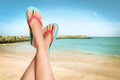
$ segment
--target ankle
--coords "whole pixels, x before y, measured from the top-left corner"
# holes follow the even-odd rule
[[[35,50],[39,53],[37,54],[43,55],[45,55],[43,54],[44,52],[46,56],[47,54],[48,56],[47,52],[48,54],[48,50],[45,49],[47,48],[42,48],[40,47]],[[42,54],[40,54],[40,53],[41,53]]]
[[[38,51],[43,50],[47,52],[48,52],[49,48],[48,48],[45,46],[39,46],[36,48]]]

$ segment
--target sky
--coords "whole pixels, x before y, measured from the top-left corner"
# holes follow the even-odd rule
[[[29,35],[28,24],[27,26],[26,17],[26,11],[29,6],[32,6],[37,7],[42,15],[43,19],[42,23],[43,21],[44,26],[51,23],[57,23],[59,26],[59,35],[86,35],[90,36],[107,37],[120,37],[120,0],[0,0],[0,35]]]

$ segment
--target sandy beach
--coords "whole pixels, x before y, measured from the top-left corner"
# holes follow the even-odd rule
[[[68,52],[66,54],[66,52],[61,54],[59,53],[55,53],[51,54],[50,59],[51,64],[55,77],[56,80],[120,80],[120,75],[119,77],[120,71],[120,62],[119,58],[118,60],[111,57],[103,56],[94,55],[90,54],[85,54],[83,53],[77,54]],[[20,80],[20,78],[29,64],[32,59],[34,55],[35,54],[33,54],[29,56],[24,56],[26,57],[14,55],[0,52],[0,80]],[[69,53],[69,57],[68,55]]]
[[[36,53],[41,53],[37,55],[36,64],[38,61],[38,65],[35,65],[35,73],[35,79],[38,79],[38,75],[42,80],[45,76],[46,79],[55,77],[55,80],[120,80],[120,0],[1,0],[0,3],[0,80],[20,80],[23,75],[33,59]],[[50,66],[46,64],[48,63],[45,58],[47,53]],[[53,74],[52,76],[50,75],[52,70]],[[40,68],[40,70],[36,69],[36,68]]]

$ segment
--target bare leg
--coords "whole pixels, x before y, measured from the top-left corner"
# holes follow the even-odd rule
[[[36,54],[36,60],[35,64],[36,72],[36,80],[54,80],[53,74],[49,63],[48,56],[48,51],[51,40],[51,34],[49,33],[45,35],[46,37],[45,36],[44,42],[45,48],[41,50],[40,48],[37,48],[38,52]],[[55,34],[56,28],[57,27],[52,28],[52,25],[47,26],[49,27],[44,28],[44,32],[46,32],[48,30],[53,30],[53,36]],[[40,74],[40,72],[43,76],[42,78]],[[41,70],[40,68],[41,66]],[[39,72],[38,70],[39,68]],[[41,64],[38,64],[39,63]]]
[[[35,40],[33,40],[33,44],[37,48],[38,52],[36,55],[38,54],[40,56],[41,55],[42,57],[40,60],[43,62],[43,64],[45,64],[45,67],[44,67],[44,65],[41,65],[41,66],[40,65],[37,65],[36,67],[38,66],[38,68],[42,68],[41,66],[43,66],[44,68],[45,68],[44,72],[42,71],[42,73],[47,72],[47,73],[45,73],[45,75],[43,74],[42,75],[41,76],[39,72],[38,69],[36,69],[38,72],[36,72],[36,80],[37,80],[37,77],[39,79],[39,77],[42,78],[42,80],[45,80],[45,77],[47,80],[50,80],[53,79],[53,75],[52,75],[52,72],[48,61],[48,56],[47,55],[43,55],[47,57],[43,57],[42,55],[44,54],[42,54],[42,55],[41,54],[38,54],[38,53],[41,53],[41,51],[44,53],[47,53],[48,52],[49,45],[51,40],[51,35],[49,33],[48,34],[44,36],[44,42],[45,44],[44,44],[45,46],[44,46],[45,48],[44,48],[43,51],[42,50],[39,52],[39,51],[41,48],[37,48],[36,46],[38,46],[35,44]],[[24,74],[22,78],[22,80],[35,80],[35,62],[38,63],[38,61],[40,62],[39,59],[37,59],[36,57],[34,57],[31,63]],[[52,30],[52,26],[50,25],[48,27],[44,28],[44,31],[47,31],[47,30]],[[53,35],[54,35],[56,29],[56,27],[53,28]],[[47,63],[45,63],[43,61],[45,60],[45,61],[47,61]],[[44,49],[46,50],[46,52],[44,52]],[[49,76],[47,77],[47,74],[49,74]],[[43,75],[44,77],[42,78],[42,75]],[[36,58],[38,61],[36,61]],[[48,65],[48,68],[46,67]],[[37,76],[38,73],[39,75]],[[38,37],[37,35],[36,37]],[[41,41],[39,41],[41,43]],[[47,79],[48,77],[49,79]],[[50,79],[51,76],[51,79]],[[38,76],[40,76],[38,77]],[[41,31],[42,32],[42,31]],[[33,34],[34,35],[34,34]],[[40,39],[39,39],[40,40]],[[43,45],[42,46],[43,46]],[[37,56],[38,57],[38,56]],[[43,59],[42,59],[43,58]],[[42,60],[41,59],[42,59]],[[40,67],[39,67],[40,66]],[[46,67],[46,68],[45,67]],[[48,69],[48,70],[47,69]]]
[[[30,64],[23,75],[21,79],[22,80],[35,80],[35,57],[34,57]]]

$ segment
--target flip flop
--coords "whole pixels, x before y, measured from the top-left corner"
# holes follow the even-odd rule
[[[33,19],[36,19],[42,26],[42,23],[40,19],[39,20],[37,16],[31,16],[30,20],[29,18],[28,20],[28,15],[27,15],[29,10],[33,10],[32,11],[33,14],[35,9],[36,10],[39,12],[40,11],[36,8],[34,7],[30,7],[27,9],[26,16],[26,20],[27,20],[30,32],[30,43],[32,46],[33,34],[32,36],[32,31],[30,27],[30,24]],[[57,28],[57,29],[53,37],[53,32],[54,31],[50,30],[42,34],[44,35],[47,34],[49,31],[50,33],[52,38],[51,39],[50,48],[49,46],[49,51],[50,51],[52,44],[56,38],[58,34],[59,28],[57,24],[56,23],[52,23],[52,27],[54,27],[55,24]]]
[[[43,35],[47,35],[45,34],[49,33],[51,34],[51,41],[49,47],[49,53],[52,45],[52,44],[56,38],[58,34],[59,28],[57,24],[56,23],[52,23],[52,28],[53,28],[55,24],[57,28],[54,35],[53,34],[53,30],[49,30],[43,33]],[[47,25],[47,27],[48,27],[48,26]]]
[[[33,36],[32,31],[30,26],[30,22],[31,23],[33,19],[35,19],[42,25],[43,25],[42,22],[37,16],[33,15],[32,15],[29,20],[28,15],[28,11],[31,10],[32,10],[32,14],[34,14],[34,10],[37,10],[39,13],[39,10],[37,8],[33,7],[29,7],[26,12],[26,19],[29,27],[30,37],[30,44],[32,45]]]

